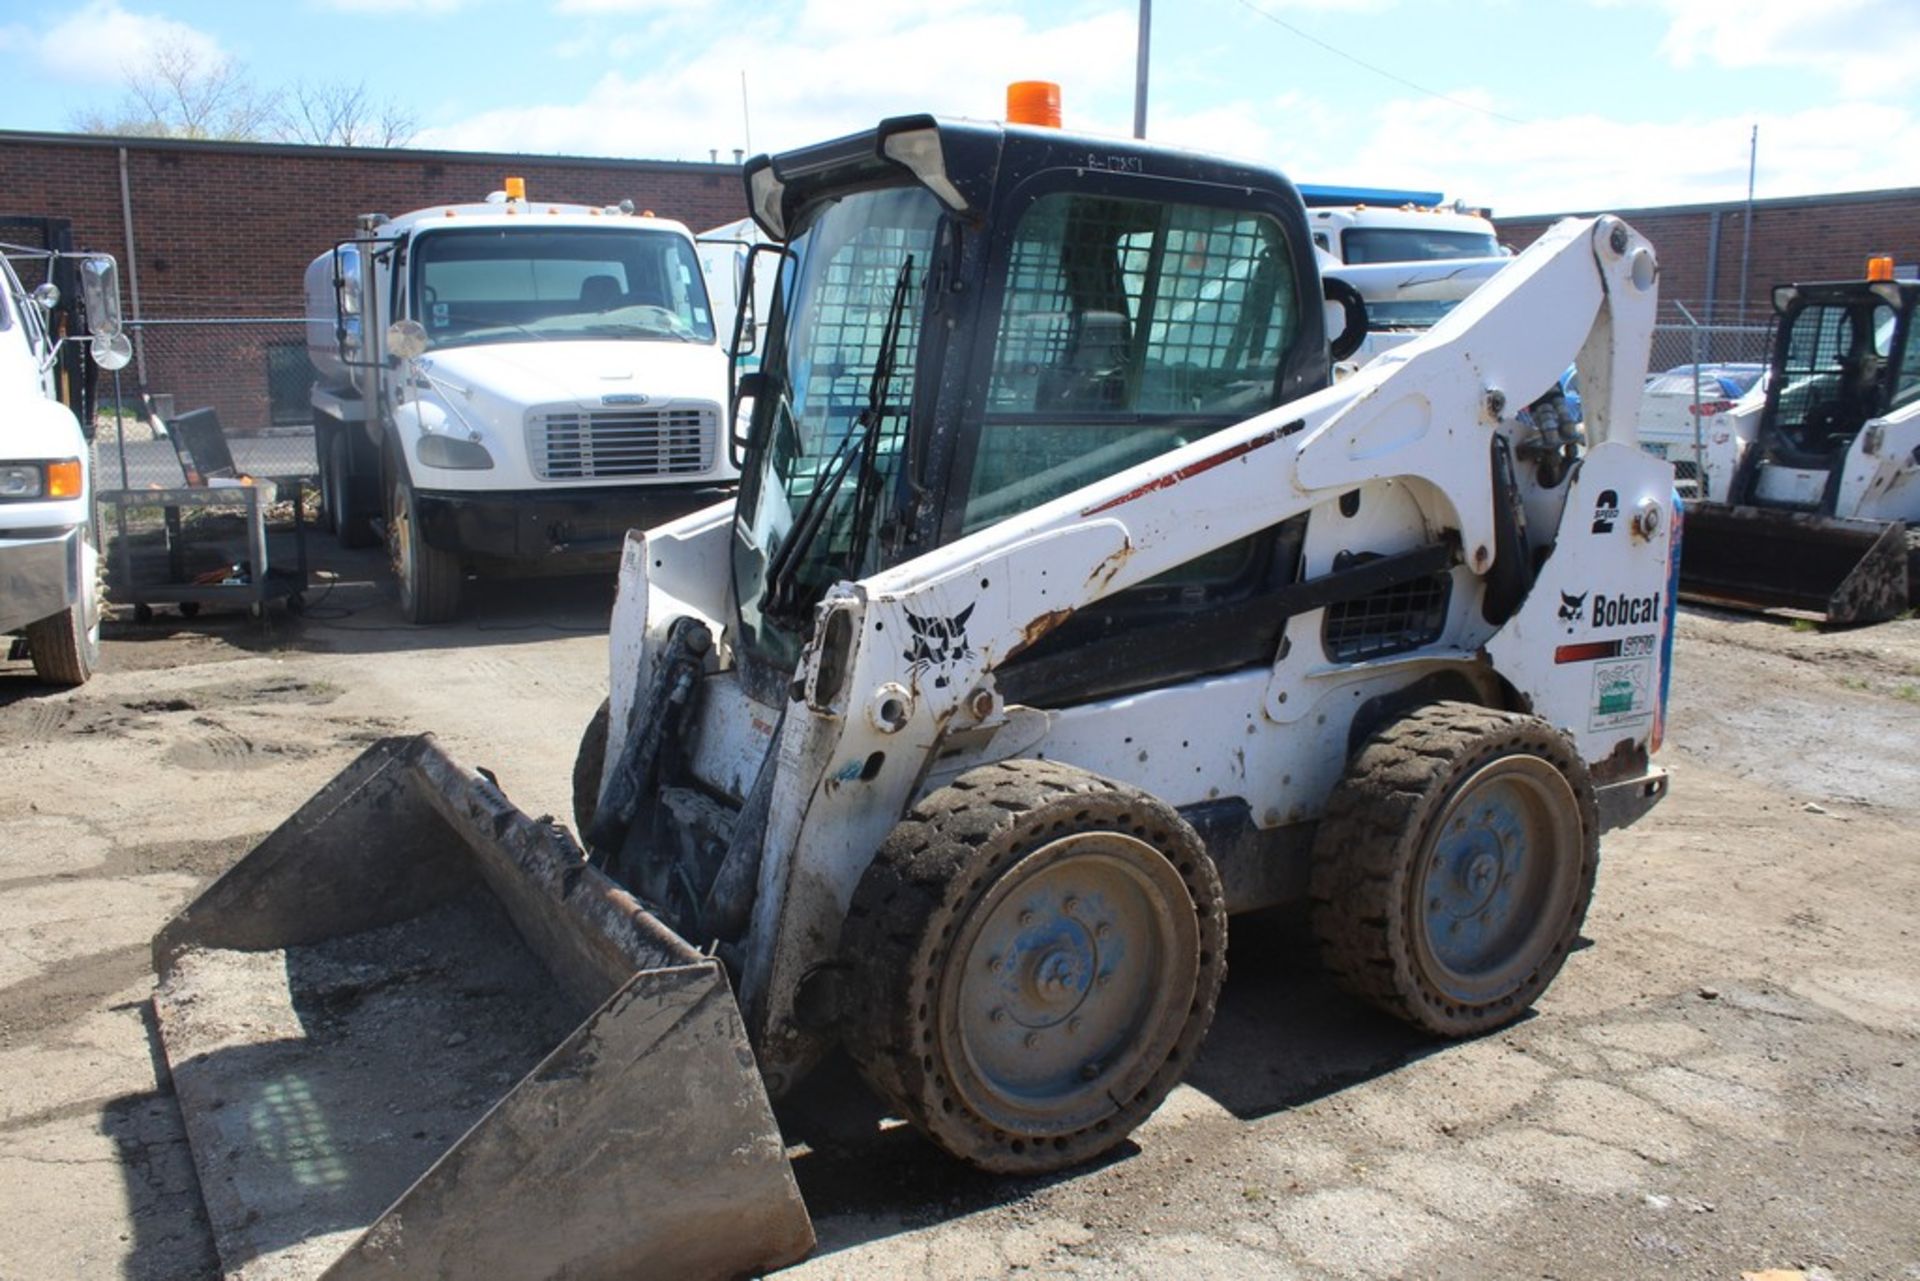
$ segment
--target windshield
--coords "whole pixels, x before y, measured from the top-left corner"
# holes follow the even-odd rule
[[[1500,251],[1493,233],[1419,228],[1347,228],[1342,235],[1343,260],[1350,264],[1426,261],[1497,256]]]
[[[417,315],[435,347],[529,339],[627,338],[712,343],[715,332],[702,275],[690,241],[669,231],[612,227],[605,229],[516,227],[439,230],[420,236],[414,254],[412,281]]]
[[[820,491],[825,508],[806,522],[817,528],[799,561],[783,568],[791,597],[812,603],[835,581],[863,577],[877,569],[885,548],[870,526],[884,518],[888,504],[878,497],[898,477],[912,395],[925,281],[940,215],[939,203],[924,188],[914,187],[858,193],[824,205],[793,238],[784,261],[779,298],[762,366],[766,382],[754,405],[754,456],[742,478],[733,568],[745,649],[790,672],[797,659],[806,612],[776,620],[764,613],[768,566],[785,545],[810,500],[856,446],[859,457],[846,479]],[[882,403],[856,428],[876,387],[875,371],[885,353],[888,314],[897,295],[902,300],[901,317]]]
[[[1778,392],[1776,426],[1787,445],[1805,454],[1823,454],[1846,447],[1868,419],[1887,410],[1886,365],[1891,354],[1897,316],[1893,308],[1871,296],[1844,303],[1806,305],[1791,317],[1781,362],[1781,385]]]

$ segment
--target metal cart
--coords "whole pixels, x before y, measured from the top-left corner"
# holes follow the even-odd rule
[[[283,598],[290,613],[300,613],[309,579],[301,482],[258,481],[243,485],[102,491],[98,497],[102,513],[111,506],[114,537],[108,599],[113,603],[131,603],[140,622],[151,618],[154,604],[175,604],[184,616],[193,617],[203,605],[243,607],[256,619],[264,617],[268,602]],[[183,510],[202,511],[232,509],[244,515],[246,557],[215,578],[217,571],[196,573],[187,556],[189,537]],[[151,564],[136,565],[129,523],[130,511],[160,508],[164,527],[165,575],[154,575]],[[285,487],[292,491],[293,529],[268,535],[266,513]]]

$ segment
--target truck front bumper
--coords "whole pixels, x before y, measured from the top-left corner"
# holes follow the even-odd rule
[[[421,491],[415,495],[422,536],[431,547],[466,557],[525,562],[614,560],[618,556],[628,529],[646,529],[723,500],[732,493],[731,485],[628,486],[561,493],[534,491],[463,492]]]
[[[81,529],[61,530],[0,531],[0,635],[40,620],[59,614],[81,598]]]

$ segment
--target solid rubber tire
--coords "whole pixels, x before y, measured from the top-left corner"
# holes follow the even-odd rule
[[[576,833],[584,840],[596,812],[610,729],[610,699],[603,699],[584,729],[572,773],[572,805]]]
[[[1226,913],[1218,873],[1195,832],[1171,807],[1143,792],[1054,761],[1017,760],[981,767],[927,796],[894,828],[857,888],[842,936],[842,954],[852,975],[842,1039],[864,1077],[884,1101],[945,1151],[976,1167],[1000,1173],[1039,1173],[1088,1162],[1120,1143],[1155,1110],[1189,1067],[1210,1025],[1225,971]],[[1186,891],[1186,902],[1169,906],[1192,915],[1196,942],[1191,993],[1174,993],[1167,1007],[1173,1034],[1164,1046],[1135,1047],[1124,1075],[1147,1074],[1109,1113],[1070,1131],[1047,1127],[1023,1133],[972,1108],[955,1078],[954,1039],[940,1028],[941,1010],[963,980],[945,967],[947,943],[969,933],[969,914],[990,900],[999,877],[1062,838],[1089,832],[1109,832],[1143,842],[1164,858]]]
[[[1599,831],[1595,793],[1587,767],[1568,738],[1538,717],[1462,703],[1440,701],[1385,727],[1363,746],[1330,796],[1315,837],[1310,882],[1311,919],[1322,963],[1342,988],[1393,1016],[1431,1033],[1451,1037],[1471,1036],[1508,1024],[1524,1014],[1557,975],[1580,932],[1597,876]],[[1444,990],[1417,932],[1422,928],[1416,865],[1425,848],[1428,824],[1443,812],[1453,792],[1502,755],[1529,753],[1550,762],[1566,780],[1578,812],[1579,848],[1558,851],[1556,874],[1572,879],[1561,917],[1544,929],[1538,954],[1515,965],[1525,973],[1509,990],[1474,1003],[1462,1002]]]

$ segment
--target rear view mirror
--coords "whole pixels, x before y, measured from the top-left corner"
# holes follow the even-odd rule
[[[124,327],[120,304],[117,266],[113,257],[102,254],[90,254],[79,259],[78,270],[82,299],[89,331],[98,338],[119,336]],[[100,360],[96,350],[95,360],[105,368],[119,368],[124,366],[124,360],[118,365],[109,365]]]

